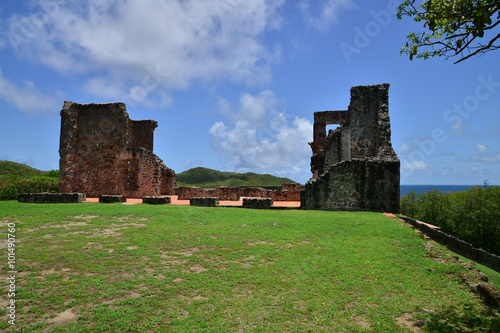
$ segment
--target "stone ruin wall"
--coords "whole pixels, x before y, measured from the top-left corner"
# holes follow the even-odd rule
[[[312,178],[307,182],[301,198],[301,208],[306,209],[370,211],[399,212],[400,196],[399,182],[400,178],[400,162],[393,149],[390,138],[391,134],[388,107],[388,94],[389,84],[368,86],[359,86],[351,88],[351,101],[347,111],[334,111],[314,112],[314,141],[310,144],[312,149],[311,166]],[[327,134],[325,127],[330,124],[337,124],[341,126]]]
[[[176,186],[175,172],[164,165],[161,159],[152,152],[154,136],[154,130],[157,126],[157,122],[153,120],[144,120],[138,121],[130,120],[124,103],[96,104],[79,104],[65,101],[61,113],[60,160],[60,179],[59,192],[64,193],[81,192],[90,197],[96,197],[102,195],[124,195],[128,197],[156,196],[162,194],[173,194]]]
[[[192,198],[203,197],[216,197],[222,201],[238,201],[242,197],[265,198],[270,198],[274,201],[300,201],[301,184],[283,184],[281,189],[267,189],[259,187],[228,187],[210,188],[188,187],[178,187],[176,191],[179,200],[188,200]]]

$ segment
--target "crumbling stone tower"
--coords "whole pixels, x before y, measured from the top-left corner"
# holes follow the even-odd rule
[[[61,113],[60,158],[60,170],[59,189],[61,193],[79,192],[86,193],[88,197],[103,195],[124,195],[128,197],[156,196],[162,194],[174,194],[176,183],[175,172],[164,165],[161,159],[153,153],[153,133],[158,123],[153,120],[130,120],[124,103],[96,104],[81,104],[65,101]]]
[[[389,84],[366,86],[351,87],[351,100],[347,111],[327,111],[314,113],[314,141],[310,143],[313,154],[311,161],[311,169],[313,176],[307,183],[301,197],[301,207],[307,209],[370,211],[378,211],[399,213],[400,203],[400,162],[392,147],[391,140],[390,120],[388,109],[388,96]],[[340,126],[326,135],[326,127],[330,124],[339,124]]]

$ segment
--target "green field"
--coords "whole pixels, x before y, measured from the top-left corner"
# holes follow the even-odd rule
[[[500,322],[498,310],[486,306],[481,298],[471,292],[461,276],[474,276],[477,272],[463,267],[445,250],[425,240],[398,219],[390,219],[379,213],[357,213],[291,210],[253,210],[238,208],[207,208],[169,205],[161,206],[109,204],[23,204],[12,201],[0,202],[0,215],[3,249],[7,248],[8,223],[15,223],[16,289],[16,331],[21,332],[410,332],[420,330],[431,332],[499,332]],[[7,291],[0,296],[0,329],[13,328],[7,322]],[[7,274],[7,254],[1,264],[3,277]],[[1,278],[0,289],[8,290],[6,279]]]

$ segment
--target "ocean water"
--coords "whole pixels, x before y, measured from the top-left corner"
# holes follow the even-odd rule
[[[478,185],[400,185],[400,195],[402,196],[414,190],[417,194],[421,194],[433,190],[437,190],[447,192],[452,192],[463,191],[468,190],[474,186]]]

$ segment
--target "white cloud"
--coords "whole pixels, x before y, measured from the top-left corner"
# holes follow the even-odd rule
[[[20,87],[3,76],[1,68],[0,69],[0,99],[4,100],[19,110],[27,113],[32,116],[36,116],[45,115],[58,112],[62,104],[57,98],[45,95],[37,89],[32,81],[25,81],[23,86]]]
[[[257,95],[241,94],[238,108],[229,114],[231,107],[227,101],[223,101],[224,111],[228,119],[228,125],[221,121],[214,123],[210,129],[213,139],[213,145],[215,150],[228,156],[229,160],[226,167],[231,170],[281,173],[294,172],[303,167],[308,166],[311,153],[308,143],[312,140],[312,125],[310,121],[305,119],[296,117],[292,118],[278,110],[282,102],[270,90],[266,90]]]
[[[496,152],[489,153],[488,151],[488,147],[482,144],[476,144],[476,151],[472,159],[476,162],[495,163],[496,163],[500,162],[500,153]]]
[[[96,77],[88,80],[83,88],[88,92],[99,97],[118,96],[122,93],[124,88],[123,83],[118,80],[111,80],[105,77]]]
[[[476,153],[481,154],[487,151],[488,149],[485,145],[479,144],[476,145],[477,151],[478,152]]]
[[[315,15],[311,13],[311,9],[310,7],[311,3],[317,3],[316,1],[312,2],[311,1],[301,0],[299,4],[299,8],[301,12],[303,21],[309,26],[318,31],[322,32],[328,30],[330,26],[338,21],[339,16],[339,12],[343,9],[345,9],[353,7],[353,0],[335,0],[317,1],[320,2],[319,14]]]
[[[429,164],[422,160],[412,160],[414,161],[403,160],[402,163],[401,168],[403,172],[407,173],[411,173],[417,171],[425,171],[430,169],[431,167]]]
[[[192,0],[188,1],[170,0],[70,0],[50,2],[51,8],[40,6],[37,11],[23,17],[13,16],[7,21],[7,32],[11,45],[22,55],[36,60],[63,73],[81,73],[93,75],[98,71],[103,71],[110,77],[109,84],[100,94],[116,98],[117,90],[122,94],[130,94],[134,85],[144,86],[150,95],[155,94],[162,88],[168,90],[185,89],[195,82],[204,82],[223,79],[251,84],[268,80],[270,76],[270,65],[276,58],[276,51],[266,49],[259,37],[267,30],[279,28],[281,20],[277,10],[284,4],[285,0]],[[87,84],[88,91],[95,92],[102,82],[100,77],[93,77]]]
[[[412,151],[412,148],[409,144],[405,143],[398,149],[397,148],[398,153],[403,154],[404,154],[408,153]]]

